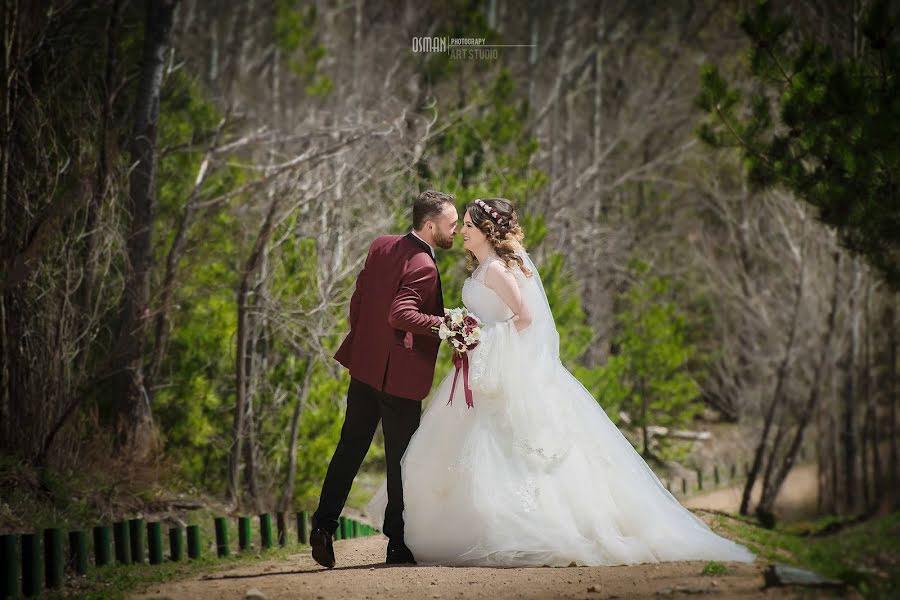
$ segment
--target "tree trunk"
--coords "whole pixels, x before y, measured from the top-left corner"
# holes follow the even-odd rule
[[[488,5],[486,11],[486,18],[488,26],[491,30],[496,30],[497,26],[497,0],[489,0]]]
[[[870,385],[871,361],[871,325],[870,320],[871,282],[867,281],[865,291],[863,309],[863,330],[862,368],[860,372],[861,401],[865,409],[861,439],[860,451],[861,457],[861,489],[863,498],[863,508],[866,512],[872,508],[873,481],[877,476],[875,469],[877,450],[877,436],[876,415],[877,409]]]
[[[752,490],[762,466],[769,435],[777,409],[782,400],[787,374],[791,359],[798,324],[804,285],[805,263],[801,258],[800,270],[795,287],[795,294],[792,318],[783,356],[776,375],[775,389],[764,416],[763,428],[755,449],[753,461],[744,488],[739,512],[742,516],[748,514]]]
[[[313,359],[307,358],[306,370],[297,398],[292,417],[291,425],[286,478],[279,507],[280,511],[288,512],[293,496],[296,478],[297,448],[301,413],[307,397],[312,374],[315,363]]]
[[[861,275],[861,268],[855,258],[852,263],[854,281],[848,303],[848,314],[851,320],[849,342],[843,359],[844,383],[842,394],[842,422],[843,468],[845,478],[843,492],[843,507],[848,512],[853,512],[857,505],[856,487],[857,483],[856,464],[857,456],[855,422],[855,407],[857,387],[857,353],[860,323],[860,316],[857,307],[856,296],[859,290]]]
[[[897,294],[888,300],[884,316],[888,340],[887,357],[887,381],[886,392],[889,411],[887,422],[887,437],[889,441],[888,478],[889,483],[888,488],[892,497],[890,501],[894,508],[900,503],[900,494],[898,494],[898,483],[900,483],[900,472],[898,472],[898,443],[897,420],[897,405],[898,401],[897,392],[897,355],[898,341],[897,337],[898,325],[896,317],[896,308]]]
[[[646,458],[650,458],[648,426],[648,415],[649,399],[647,395],[642,381],[638,388],[640,396],[641,408],[641,413],[640,421],[642,433],[643,456]]]
[[[829,488],[830,495],[829,502],[829,512],[834,513],[838,512],[840,508],[841,469],[839,467],[839,462],[838,427],[836,417],[829,415],[829,455],[830,474],[831,480]]]
[[[2,29],[3,43],[0,49],[0,59],[2,66],[0,73],[0,89],[2,93],[0,112],[0,191],[0,242],[4,245],[0,248],[0,252],[5,257],[10,255],[15,243],[9,231],[10,209],[10,156],[12,125],[12,112],[15,101],[16,80],[13,63],[17,60],[18,16],[18,1],[4,1],[0,6],[0,25]],[[12,388],[10,363],[15,344],[11,343],[13,339],[10,335],[7,293],[0,289],[0,450],[12,452],[14,444],[12,437],[12,421],[13,413],[11,404]]]
[[[119,370],[113,378],[114,397],[116,402],[116,439],[118,447],[138,459],[146,457],[156,443],[151,408],[146,390],[143,366],[147,326],[150,315],[150,277],[153,258],[152,231],[156,199],[154,184],[160,93],[163,75],[164,55],[167,50],[176,0],[151,0],[147,6],[143,55],[137,94],[135,102],[134,127],[130,143],[130,156],[133,166],[129,179],[128,209],[130,224],[126,245],[128,258],[124,298],[120,313],[120,327],[116,347]]]
[[[247,394],[247,410],[245,420],[246,442],[244,446],[245,457],[245,464],[244,475],[251,504],[255,512],[262,512],[260,509],[260,493],[258,483],[258,468],[256,460],[256,450],[257,446],[256,437],[256,420],[254,411],[252,394]]]
[[[236,402],[233,414],[232,443],[230,454],[227,497],[230,504],[235,504],[238,499],[239,468],[245,429],[245,416],[247,409],[248,376],[247,365],[249,334],[249,317],[251,282],[258,269],[274,229],[275,219],[282,196],[274,191],[270,193],[269,208],[242,273],[237,300],[237,333],[235,365],[236,369]]]
[[[528,62],[529,66],[529,72],[535,73],[539,59],[539,46],[540,8],[539,3],[535,0],[529,0],[528,5],[528,13],[529,43],[530,45]],[[535,88],[537,77],[529,77],[529,83],[528,94],[529,106],[533,107],[536,106]]]
[[[178,265],[186,247],[187,235],[195,216],[203,185],[210,173],[209,167],[223,129],[227,121],[227,116],[219,122],[216,133],[201,162],[193,187],[185,204],[184,212],[166,258],[166,268],[162,284],[161,297],[155,320],[155,342],[148,372],[148,381],[152,383],[149,391],[151,402],[154,395],[152,385],[158,376],[167,347],[169,335],[169,314],[174,300]]]
[[[798,419],[798,424],[786,455],[763,490],[757,510],[762,513],[771,514],[778,494],[790,470],[794,464],[803,440],[806,428],[813,418],[821,395],[822,380],[831,356],[831,347],[838,304],[840,285],[840,252],[834,252],[835,272],[834,281],[829,313],[826,319],[825,328],[820,346],[821,350],[815,370],[807,401]],[[819,497],[822,497],[821,476],[820,477]]]

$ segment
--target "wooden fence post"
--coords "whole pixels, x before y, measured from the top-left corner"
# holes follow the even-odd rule
[[[277,539],[279,547],[286,547],[286,526],[285,513],[280,511],[276,513],[276,517]]]
[[[198,525],[189,525],[187,528],[187,534],[188,556],[191,559],[198,559],[201,555],[200,532]]]
[[[111,563],[112,559],[111,544],[111,529],[109,525],[101,526],[94,526],[93,531],[95,566],[105,566]]]
[[[217,554],[218,557],[229,557],[230,551],[228,537],[228,528],[227,519],[224,517],[217,517],[215,520],[215,530]]]
[[[69,545],[69,565],[77,574],[82,575],[86,574],[88,569],[88,555],[87,536],[84,531],[70,531],[68,535]]]
[[[259,515],[261,539],[261,547],[265,550],[271,549],[272,545],[272,532],[271,515],[267,513]]]
[[[140,518],[136,518],[128,520],[131,550],[131,559],[133,564],[143,564],[145,559],[145,545],[146,547],[144,519]]]
[[[152,522],[147,524],[147,531],[149,555],[149,561],[151,565],[158,565],[163,563],[163,552],[161,526],[160,522]]]
[[[0,598],[18,598],[19,594],[19,572],[18,549],[18,536],[14,534],[7,534],[5,535],[0,535]]]
[[[301,511],[297,513],[297,520],[298,540],[300,544],[308,544],[308,536],[309,532],[308,527],[308,511]]]
[[[120,564],[126,565],[131,563],[131,548],[128,521],[120,521],[113,524],[113,532],[116,561]]]
[[[35,534],[23,534],[21,537],[22,551],[22,586],[24,597],[33,597],[38,595],[42,592],[41,561],[41,539],[39,535]]]
[[[169,529],[170,559],[174,562],[183,560],[184,556],[184,528],[176,526]]]
[[[45,571],[45,584],[48,589],[56,589],[62,586],[64,566],[63,561],[63,554],[62,531],[58,528],[48,528],[43,531],[44,547]]]
[[[239,518],[238,524],[239,532],[239,548],[242,552],[250,549],[251,543],[251,522],[249,517],[243,516]]]

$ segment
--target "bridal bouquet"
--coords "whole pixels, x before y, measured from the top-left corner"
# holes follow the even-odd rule
[[[450,309],[444,309],[445,314],[438,332],[440,338],[449,342],[453,347],[456,353],[465,353],[477,346],[481,336],[481,321],[464,307]]]
[[[463,385],[467,406],[471,408],[474,406],[471,390],[468,383],[468,375],[469,367],[468,352],[477,346],[481,338],[481,322],[476,316],[463,307],[451,309],[445,309],[445,314],[438,332],[440,338],[449,342],[454,349],[453,361],[456,369],[448,403],[451,404],[455,390],[456,383],[461,370],[463,374]]]

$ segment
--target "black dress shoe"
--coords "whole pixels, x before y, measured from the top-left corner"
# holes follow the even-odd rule
[[[413,554],[405,544],[399,544],[395,545],[389,545],[387,551],[386,564],[416,564]]]
[[[335,565],[335,557],[333,548],[332,537],[328,532],[321,528],[316,528],[311,531],[309,538],[310,544],[312,548],[312,558],[319,564],[327,568],[333,568]]]

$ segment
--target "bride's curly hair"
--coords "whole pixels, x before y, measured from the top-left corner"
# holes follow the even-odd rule
[[[517,252],[523,248],[522,243],[524,232],[520,224],[514,205],[508,200],[501,198],[483,198],[475,200],[468,204],[466,208],[474,225],[485,234],[498,256],[510,269],[519,268],[526,277],[531,277],[532,273]],[[467,250],[467,267],[470,272],[474,270],[477,261],[475,255]]]

